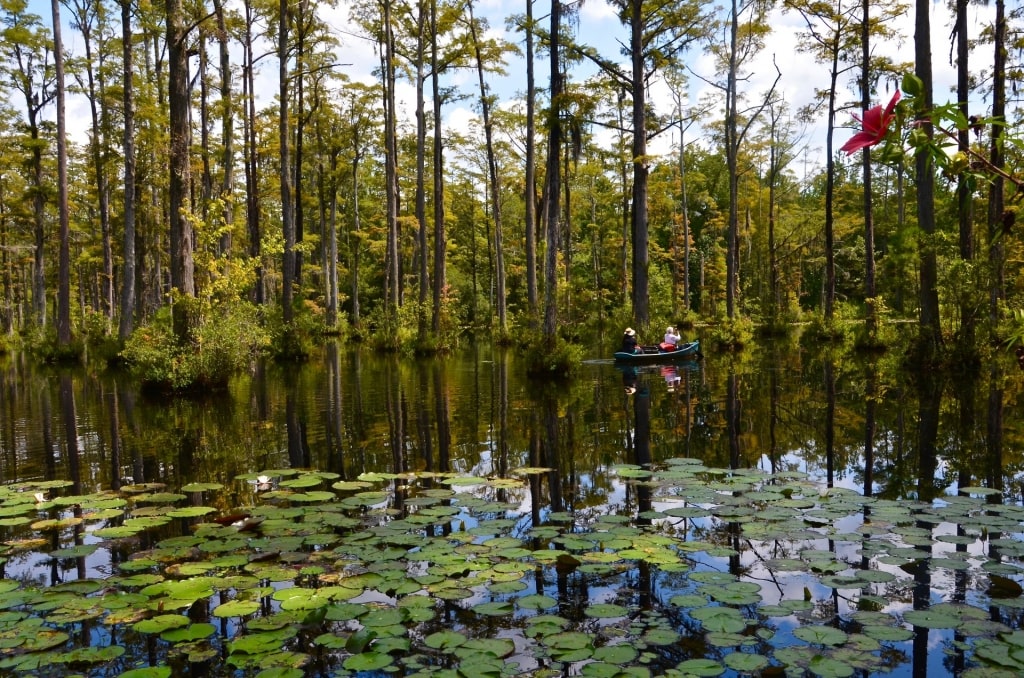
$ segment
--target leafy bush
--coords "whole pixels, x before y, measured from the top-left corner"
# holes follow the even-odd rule
[[[550,341],[541,334],[535,333],[527,343],[525,355],[526,371],[529,376],[544,379],[567,379],[576,371],[582,362],[583,356],[582,347],[559,338]]]
[[[205,303],[193,299],[188,302],[196,305],[195,323],[186,342],[180,344],[174,334],[170,307],[163,309],[149,325],[139,328],[129,337],[121,354],[131,370],[147,386],[166,390],[183,391],[198,388],[223,387],[232,374],[250,365],[252,361],[270,346],[270,336],[261,324],[259,308],[247,302],[221,305]]]
[[[753,324],[748,318],[740,317],[731,320],[726,319],[710,328],[709,343],[716,348],[726,350],[740,350],[750,341],[753,335]]]
[[[80,338],[73,338],[71,343],[66,346],[61,346],[58,341],[55,327],[50,325],[45,327],[34,326],[25,336],[25,343],[31,355],[43,363],[72,363],[80,360],[84,350],[84,345]]]

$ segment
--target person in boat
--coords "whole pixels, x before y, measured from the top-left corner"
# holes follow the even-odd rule
[[[676,333],[674,326],[669,326],[666,330],[663,341],[660,347],[663,351],[673,351],[677,349],[677,346],[682,337]]]
[[[627,327],[624,332],[622,339],[622,342],[620,350],[621,352],[634,353],[639,352],[638,340],[634,329]]]

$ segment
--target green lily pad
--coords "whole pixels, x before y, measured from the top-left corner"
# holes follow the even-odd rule
[[[691,675],[703,678],[712,678],[720,675],[726,671],[726,667],[714,660],[701,658],[686,660],[677,664],[676,669],[684,675]]]
[[[615,604],[604,603],[602,604],[596,604],[587,606],[584,610],[584,614],[588,617],[601,619],[608,618],[620,618],[629,614],[629,609],[623,606]]]
[[[172,643],[193,642],[208,638],[216,633],[216,627],[208,623],[194,623],[181,628],[177,628],[163,632],[160,636],[162,640]]]
[[[361,672],[364,671],[377,671],[385,668],[391,665],[394,660],[389,654],[385,653],[371,651],[353,655],[345,660],[343,664],[344,668],[353,671]]]
[[[119,674],[118,678],[169,678],[171,675],[171,668],[164,666],[150,666],[127,670]]]
[[[243,617],[254,613],[259,610],[260,606],[258,602],[254,601],[247,601],[233,600],[220,605],[213,609],[212,614],[216,617],[224,618],[227,617]]]
[[[820,625],[812,625],[797,628],[793,632],[794,636],[809,643],[825,645],[841,645],[847,641],[848,635],[841,630],[833,627]]]
[[[701,622],[704,628],[710,632],[739,633],[746,628],[747,622],[739,611],[733,608],[714,606],[695,609],[690,612],[691,616]]]
[[[161,615],[138,622],[132,627],[137,631],[141,633],[156,634],[160,634],[166,631],[183,627],[189,625],[189,619],[182,615]]]
[[[490,602],[474,605],[472,609],[479,614],[487,616],[503,616],[513,614],[514,608],[510,602],[497,601],[495,602]]]
[[[733,652],[725,656],[724,662],[727,667],[741,673],[755,673],[763,669],[768,666],[769,662],[768,658],[760,655],[741,652]]]
[[[88,557],[97,551],[101,545],[98,544],[84,544],[76,546],[58,549],[50,552],[49,555],[54,558],[71,558]]]
[[[552,608],[557,604],[557,600],[550,596],[538,594],[532,594],[516,599],[516,605],[524,609],[540,610]]]
[[[449,631],[442,631],[431,634],[424,639],[424,644],[428,647],[440,650],[448,650],[462,645],[467,641],[467,637],[463,633],[447,630]]]

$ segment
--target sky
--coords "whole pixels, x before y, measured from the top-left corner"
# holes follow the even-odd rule
[[[805,27],[802,19],[794,13],[775,10],[771,16],[772,31],[763,50],[752,64],[744,87],[754,96],[767,90],[776,76],[774,60],[782,74],[777,88],[793,112],[812,101],[814,87],[827,84],[827,69],[797,50],[797,33]],[[321,17],[336,33],[341,43],[336,59],[353,81],[376,82],[372,70],[379,64],[373,44],[360,37],[349,19],[351,0],[339,0],[335,6],[318,5]],[[594,46],[602,55],[621,61],[619,42],[628,38],[612,7],[603,0],[588,0],[579,7],[577,40]],[[954,99],[955,71],[950,58],[951,17],[944,3],[932,3],[932,46],[936,104]],[[476,0],[475,14],[488,20],[491,34],[522,46],[523,36],[506,27],[507,16],[526,12],[523,0],[513,3],[503,0]],[[449,80],[470,96],[444,109],[445,123],[449,129],[467,130],[477,115],[474,104],[477,91],[475,70],[466,69]],[[499,99],[499,106],[512,106],[525,89],[525,67],[520,59],[508,64],[506,77],[491,76],[488,84]],[[797,175],[824,165],[825,114],[805,130],[804,152]],[[891,26],[904,38],[876,45],[876,53],[909,62],[913,54],[913,14],[909,12]],[[72,97],[68,104],[69,133],[76,139],[83,139],[89,116],[85,101]],[[277,67],[272,58],[266,59],[256,89],[269,103],[276,93]],[[684,57],[693,72],[713,77],[711,59],[701,46],[694,46]],[[993,8],[972,4],[968,30],[971,38],[976,38],[993,15]],[[653,83],[649,98],[658,111],[669,112],[673,108],[667,87],[661,82]],[[399,82],[399,106],[409,125],[413,119],[413,87],[407,82]],[[838,129],[834,140],[837,148],[854,132],[852,116],[856,108],[838,112],[836,126],[850,125],[850,129]],[[671,153],[678,142],[676,130],[654,139],[649,146],[652,154]],[[78,56],[84,53],[78,33],[65,25],[63,32],[65,48]],[[712,88],[697,77],[691,77],[689,100],[696,103]],[[50,26],[50,7],[44,0],[31,0],[32,9]],[[547,88],[547,62],[537,61],[537,88]],[[981,52],[972,55],[972,63],[991,64],[991,46],[984,46]],[[538,1],[534,7],[535,19],[546,17],[551,4]],[[891,85],[881,85],[877,103],[886,103],[893,92]],[[687,132],[686,142],[703,143],[699,127]],[[850,89],[844,90],[843,99],[848,103],[860,98]],[[580,80],[593,72],[581,69],[570,76]],[[712,119],[723,116],[720,109],[709,114]]]

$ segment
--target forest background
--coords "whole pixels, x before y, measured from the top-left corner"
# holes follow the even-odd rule
[[[444,351],[466,336],[483,334],[532,349],[536,371],[561,373],[583,350],[572,342],[631,325],[653,338],[664,324],[706,324],[705,341],[725,347],[742,346],[754,328],[768,334],[811,320],[813,337],[852,338],[864,349],[906,342],[915,363],[972,362],[993,346],[1017,343],[1024,334],[1016,231],[1019,9],[993,6],[823,2],[653,2],[525,3],[517,14],[505,3],[433,0],[350,3],[138,2],[0,0],[0,340],[6,348],[24,344],[48,359],[93,354],[127,360],[149,381],[174,388],[217,382],[261,352],[300,358],[319,335],[338,334],[389,350]],[[853,114],[885,103],[899,86],[904,93],[891,121],[862,153],[840,154]]]

